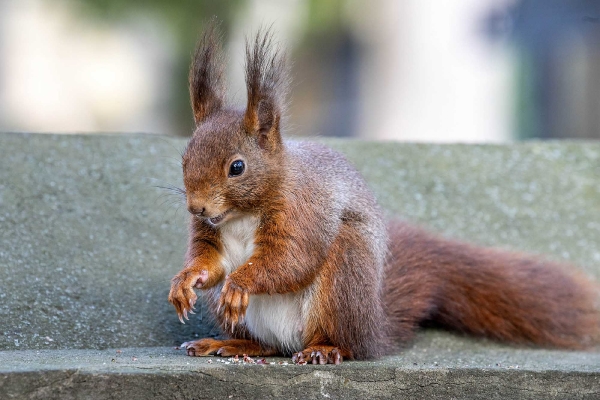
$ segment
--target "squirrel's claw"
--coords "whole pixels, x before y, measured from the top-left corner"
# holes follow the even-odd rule
[[[185,320],[189,320],[189,314],[193,314],[194,305],[197,299],[197,296],[193,289],[195,283],[198,275],[192,272],[184,270],[174,277],[172,280],[171,288],[168,299],[175,307],[180,322],[184,324]]]
[[[233,334],[236,325],[242,322],[246,313],[249,297],[248,291],[242,288],[231,280],[232,279],[228,276],[222,289],[217,311],[223,310],[223,319],[225,326],[231,325],[231,330]]]
[[[299,364],[303,365],[308,363],[324,365],[325,364],[333,364],[338,365],[342,363],[343,357],[340,349],[332,346],[321,346],[313,348],[308,348],[302,351],[293,354],[292,361],[295,364]]]

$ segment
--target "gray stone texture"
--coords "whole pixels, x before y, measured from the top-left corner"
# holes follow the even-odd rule
[[[187,215],[182,199],[159,186],[181,186],[180,153],[186,142],[182,139],[151,135],[48,135],[5,133],[0,135],[0,398],[146,398],[151,395],[168,398],[280,397],[284,398],[351,397],[387,398],[404,394],[419,398],[451,398],[471,394],[471,398],[598,398],[600,394],[600,353],[519,349],[439,332],[425,332],[404,351],[375,362],[346,362],[340,367],[231,365],[186,357],[171,347],[191,338],[217,334],[203,310],[186,325],[181,325],[167,299],[171,277],[180,269],[185,249]],[[538,142],[504,145],[443,145],[380,143],[328,140],[329,145],[344,152],[365,176],[390,217],[399,217],[425,225],[448,236],[482,244],[526,251],[579,265],[591,276],[600,279],[600,143]]]

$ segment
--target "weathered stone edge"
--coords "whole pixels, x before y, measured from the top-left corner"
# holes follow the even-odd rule
[[[198,398],[277,398],[296,399],[337,398],[395,398],[407,396],[417,399],[448,398],[525,399],[588,399],[600,397],[600,374],[580,372],[461,369],[406,369],[390,367],[357,368],[357,364],[344,367],[310,366],[274,366],[219,366],[212,368],[206,367],[188,371],[166,372],[159,369],[146,371],[108,372],[92,372],[74,369],[62,370],[48,370],[12,373],[0,373],[0,398],[92,398],[97,399]]]
[[[444,398],[517,398],[521,399],[576,398],[597,398],[600,394],[600,369],[588,364],[597,364],[597,354],[589,352],[587,360],[581,360],[582,353],[489,348],[478,348],[462,353],[463,365],[456,356],[438,358],[441,348],[432,354],[421,355],[422,351],[418,346],[403,354],[366,362],[346,362],[339,366],[290,365],[286,358],[268,358],[269,365],[250,365],[219,358],[189,358],[171,348],[138,348],[99,350],[70,350],[14,351],[0,352],[0,398],[92,398],[99,399],[122,398],[132,399],[159,398],[280,398],[397,398],[404,395],[419,399]],[[518,365],[509,365],[503,357],[507,354]],[[488,364],[494,361],[504,360],[501,364]]]

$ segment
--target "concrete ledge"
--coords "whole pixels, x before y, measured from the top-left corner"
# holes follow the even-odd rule
[[[590,353],[513,349],[429,332],[420,336],[416,343],[400,355],[371,362],[348,362],[340,366],[286,365],[287,359],[268,358],[269,365],[252,365],[215,358],[188,358],[172,348],[134,348],[103,350],[49,350],[0,352],[0,398],[22,397],[31,398],[91,398],[98,399],[121,398],[133,399],[162,398],[278,398],[295,399],[364,397],[371,399],[408,397],[418,399],[446,398],[527,399],[591,399],[600,397],[599,353]]]
[[[179,200],[155,186],[180,185],[179,152],[185,144],[185,140],[149,135],[64,135],[0,134],[0,383],[0,398],[146,398],[283,397],[291,398],[348,397],[388,398],[406,394],[416,398],[456,397],[487,398],[598,398],[600,388],[600,353],[518,349],[427,330],[404,351],[376,362],[348,362],[339,367],[230,365],[185,357],[171,347],[191,338],[218,334],[202,311],[190,324],[181,325],[166,300],[170,279],[180,268],[185,247],[186,214]],[[499,146],[435,145],[328,141],[333,146],[345,152],[367,178],[389,215],[400,215],[450,236],[478,243],[538,253],[580,265],[589,275],[600,279],[600,143],[540,142]]]

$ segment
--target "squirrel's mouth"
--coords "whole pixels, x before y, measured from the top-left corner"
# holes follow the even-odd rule
[[[217,216],[210,218],[207,219],[207,220],[211,225],[215,226],[222,222],[226,216],[230,213],[231,209],[228,210]]]

